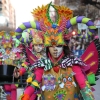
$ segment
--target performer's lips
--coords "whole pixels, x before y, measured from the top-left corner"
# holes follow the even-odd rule
[[[56,53],[53,54],[57,56],[57,51]]]

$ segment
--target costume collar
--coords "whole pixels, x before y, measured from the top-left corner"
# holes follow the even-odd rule
[[[61,59],[61,63],[59,64],[61,68],[66,68],[70,66],[72,67],[74,65],[78,65],[82,67],[87,67],[87,66],[81,59],[74,57],[76,58],[64,57],[65,58]],[[48,58],[45,59],[41,58],[41,59],[37,61],[37,62],[32,65],[31,70],[36,67],[43,67],[45,71],[49,70],[53,67],[52,64],[51,60]]]

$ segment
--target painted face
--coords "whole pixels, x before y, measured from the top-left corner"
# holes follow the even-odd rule
[[[49,51],[50,53],[53,58],[58,58],[61,54],[63,51],[63,46],[52,46],[54,47],[49,47]]]
[[[38,45],[34,45],[34,48],[35,52],[40,53],[43,49],[43,45],[41,44],[36,44]]]

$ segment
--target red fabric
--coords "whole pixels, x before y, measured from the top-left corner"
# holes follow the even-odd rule
[[[85,74],[87,74],[91,72],[93,72],[95,74],[97,72],[98,68],[98,62],[99,64],[98,57],[99,59],[98,55],[99,55],[96,47],[94,42],[91,42],[89,46],[87,48],[84,53],[81,57],[82,61],[83,61],[88,65],[90,66],[90,69],[88,73]],[[95,63],[92,65],[90,64]],[[91,48],[92,48],[92,49],[91,50]],[[87,59],[86,60],[86,58],[87,58]],[[85,60],[87,61],[84,61]]]
[[[32,94],[32,97],[31,95],[30,100],[35,100],[36,98],[36,94]]]
[[[27,70],[23,67],[21,67],[19,71],[21,77],[26,71]]]
[[[43,68],[36,68],[35,71],[35,77],[36,75],[35,80],[36,80],[41,83],[42,79],[43,71],[44,71]],[[33,87],[31,86],[29,86],[25,89],[24,94],[30,95],[28,96],[30,97],[34,94],[34,98],[35,98],[36,94],[35,95],[34,93],[35,91]],[[25,100],[27,99],[23,99],[21,100]],[[34,100],[35,100],[35,99],[32,99]]]
[[[15,85],[13,84],[11,84],[11,100],[17,100],[17,89]]]
[[[9,84],[5,84],[4,86],[4,90],[8,92],[11,92],[11,85]]]
[[[75,74],[75,78],[78,84],[81,89],[85,88],[86,85],[85,81],[86,83],[86,79],[84,75],[85,74],[83,74],[81,69],[80,66],[73,66],[72,69]]]
[[[5,92],[11,92],[11,100],[17,100],[17,90],[15,85],[13,84],[5,84],[4,87]]]
[[[31,64],[31,65],[35,63],[35,61],[39,60],[38,59],[31,51],[28,47],[26,47],[26,51],[28,59]]]
[[[29,95],[25,94],[24,95],[22,99],[23,100],[29,100]]]
[[[35,71],[35,76],[36,74],[35,78],[36,76],[35,81],[36,79],[39,83],[40,82],[42,81],[42,77],[44,69],[42,68],[36,68]]]

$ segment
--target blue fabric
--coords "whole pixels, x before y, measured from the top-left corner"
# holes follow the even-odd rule
[[[73,50],[73,54],[79,58],[81,57],[84,52],[84,50],[83,50],[79,49],[81,50]]]
[[[10,92],[6,92],[6,94],[10,95],[12,93]]]

